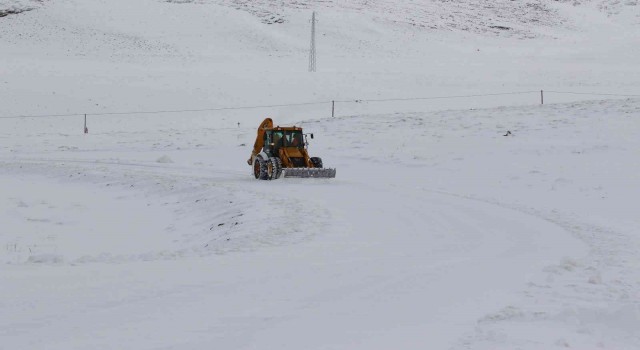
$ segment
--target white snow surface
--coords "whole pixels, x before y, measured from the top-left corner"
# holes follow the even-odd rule
[[[640,75],[637,1],[401,1],[260,1],[54,0],[37,4],[33,10],[0,18],[0,349],[635,349],[640,348],[640,221],[635,203],[640,196],[640,97]],[[338,171],[336,179],[255,180],[246,164],[259,122],[268,115],[279,125],[296,124],[315,134],[308,151]],[[329,104],[214,110],[204,109],[314,102],[504,93],[527,92],[522,94],[378,102],[337,102],[334,118]],[[318,11],[318,72],[307,73],[310,10]],[[24,8],[32,2],[1,0],[0,10]],[[627,95],[603,96],[553,93],[549,91]],[[182,111],[131,115],[129,111]],[[540,89],[546,90],[544,106],[539,104]],[[89,134],[83,134],[85,112]]]

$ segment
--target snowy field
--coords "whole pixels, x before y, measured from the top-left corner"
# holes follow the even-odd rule
[[[639,349],[640,345],[640,223],[636,202],[640,195],[640,95],[640,65],[639,8],[636,1],[497,2],[483,7],[483,2],[393,1],[279,1],[277,6],[265,1],[50,0],[41,2],[0,0],[0,10],[32,9],[0,18],[0,349]],[[315,134],[309,152],[338,170],[336,179],[255,181],[246,164],[259,122],[268,115],[278,124],[296,124]],[[318,72],[307,73],[310,10],[318,10]],[[332,118],[330,101],[512,93],[527,93],[466,98],[376,102],[339,102]],[[119,112],[195,110],[296,103],[324,102],[316,105],[141,114]],[[548,93],[540,106],[540,89],[582,94]],[[84,113],[88,114],[89,134],[83,134]],[[597,92],[618,96],[582,95]]]

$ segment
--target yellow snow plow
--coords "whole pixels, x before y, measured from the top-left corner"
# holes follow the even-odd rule
[[[323,168],[322,158],[316,157],[310,157],[307,150],[308,144],[307,137],[313,138],[313,134],[304,134],[302,128],[294,126],[287,127],[273,126],[272,118],[266,118],[259,127],[251,156],[246,162],[253,167],[253,173],[256,179],[265,180],[273,180],[281,177],[314,178],[334,178],[337,170],[330,168]]]

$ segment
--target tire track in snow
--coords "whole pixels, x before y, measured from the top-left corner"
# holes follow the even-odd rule
[[[270,197],[255,188],[254,180],[246,172],[242,173],[244,180],[239,178],[240,172],[132,162],[90,161],[73,159],[30,159],[3,161],[5,170],[12,169],[19,172],[40,174],[57,180],[96,184],[103,188],[118,188],[131,191],[133,197],[141,196],[154,205],[169,208],[175,213],[176,223],[167,229],[176,232],[179,242],[167,251],[146,253],[142,256],[86,257],[73,263],[100,262],[122,262],[139,260],[172,259],[193,256],[202,256],[238,251],[249,251],[266,246],[288,244],[305,241],[317,233],[318,229],[313,227],[303,230],[305,217],[313,217],[323,223],[317,227],[330,227],[325,221],[328,214],[323,208],[314,207],[309,199],[287,197],[287,201],[273,203]],[[260,209],[265,203],[271,203],[271,210]],[[287,215],[293,211],[299,215]]]

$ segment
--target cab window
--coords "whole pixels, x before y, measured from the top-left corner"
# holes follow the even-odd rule
[[[303,136],[301,131],[288,131],[285,136],[286,138],[286,143],[288,147],[296,147],[301,148],[304,146],[303,141]]]
[[[284,138],[284,132],[282,131],[274,131],[273,134],[273,143],[276,148],[283,146]]]

